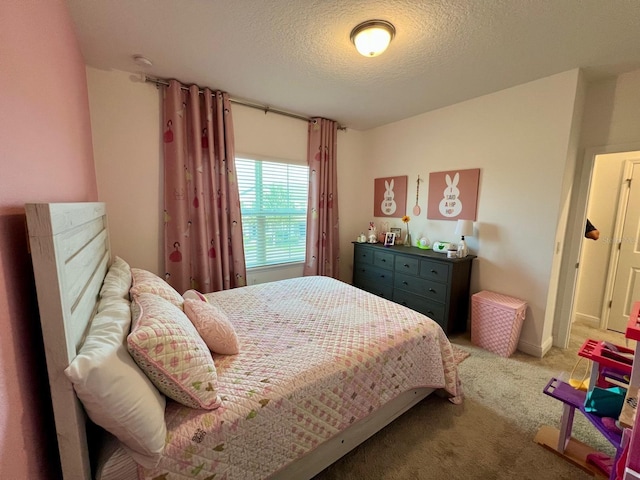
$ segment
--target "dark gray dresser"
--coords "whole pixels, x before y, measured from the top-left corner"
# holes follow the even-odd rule
[[[353,285],[357,287],[415,310],[428,316],[440,324],[447,334],[466,331],[469,308],[469,288],[472,260],[477,257],[471,254],[464,258],[448,259],[444,253],[438,253],[413,247],[400,246],[384,247],[381,243],[374,244],[354,242],[354,252]]]

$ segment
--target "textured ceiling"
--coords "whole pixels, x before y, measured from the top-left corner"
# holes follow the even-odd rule
[[[375,127],[468,99],[578,67],[585,67],[592,78],[640,68],[640,0],[224,0],[67,0],[87,65],[98,68],[136,72],[224,90],[233,96],[302,115],[329,117],[348,127],[361,130]],[[397,34],[387,51],[377,58],[359,56],[349,39],[350,30],[361,21],[378,18],[394,23]],[[133,54],[141,54],[153,61],[153,67],[141,68],[132,61]]]

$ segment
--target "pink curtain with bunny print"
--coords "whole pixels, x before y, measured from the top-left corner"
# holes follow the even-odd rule
[[[206,89],[202,91],[196,86],[184,87],[173,79],[168,87],[163,87],[164,205],[164,231],[165,279],[177,290],[182,293],[189,289],[195,289],[204,293],[244,286],[246,277],[239,196],[236,180],[233,124],[229,97],[227,93]]]
[[[320,118],[314,118],[309,122],[308,133],[309,194],[308,199],[306,254],[305,266],[303,272],[304,276],[320,275],[338,278],[339,274],[339,239],[338,216],[337,163],[337,122]]]

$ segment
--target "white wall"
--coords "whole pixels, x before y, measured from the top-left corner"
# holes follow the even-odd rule
[[[307,123],[301,120],[285,116],[273,114],[266,114],[262,111],[237,104],[232,104],[232,112],[234,123],[234,130],[236,154],[240,154],[286,160],[298,164],[306,165],[307,139]]]
[[[373,214],[373,178],[408,174],[410,187],[415,185],[418,174],[427,180],[429,172],[456,169],[481,168],[477,219],[474,236],[466,239],[471,252],[478,255],[472,268],[472,291],[491,290],[521,298],[528,302],[527,318],[523,327],[519,348],[539,356],[551,345],[551,327],[553,315],[546,315],[553,263],[557,254],[556,233],[564,199],[563,182],[570,145],[579,74],[574,70],[404,120],[366,132],[366,151],[368,180],[364,178],[369,205],[360,218],[363,229]],[[454,221],[427,220],[424,212],[420,219],[411,219],[411,229],[414,235],[422,231],[432,240],[456,241]],[[426,212],[427,186],[425,181],[420,192],[422,211]],[[415,196],[408,194],[408,211],[415,202]]]
[[[92,131],[99,201],[106,202],[110,225],[110,239],[113,252],[135,266],[161,274],[162,217],[163,203],[160,186],[162,180],[160,130],[161,119],[160,98],[156,87],[148,83],[142,83],[139,78],[128,73],[87,68],[87,75]]]
[[[586,148],[591,147],[619,145],[620,146],[640,141],[640,68],[614,78],[590,84],[588,89],[584,120],[582,128],[582,146]]]
[[[338,137],[338,175],[340,242],[340,279],[348,283],[352,283],[353,261],[353,242],[361,231],[367,231],[363,221],[363,212],[367,212],[371,208],[372,190],[370,196],[366,192],[370,183],[368,171],[370,167],[368,159],[365,155],[366,139],[366,133],[354,130],[348,130],[344,132],[340,131]]]

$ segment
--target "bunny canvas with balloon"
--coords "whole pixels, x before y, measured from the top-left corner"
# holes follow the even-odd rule
[[[398,176],[394,177],[379,178],[374,180],[374,217],[384,217],[401,218],[406,214],[407,188],[408,176]]]
[[[455,220],[462,219],[475,221],[477,216],[477,201],[480,169],[468,169],[440,172],[432,172],[429,176],[429,184],[427,218],[432,219]]]

